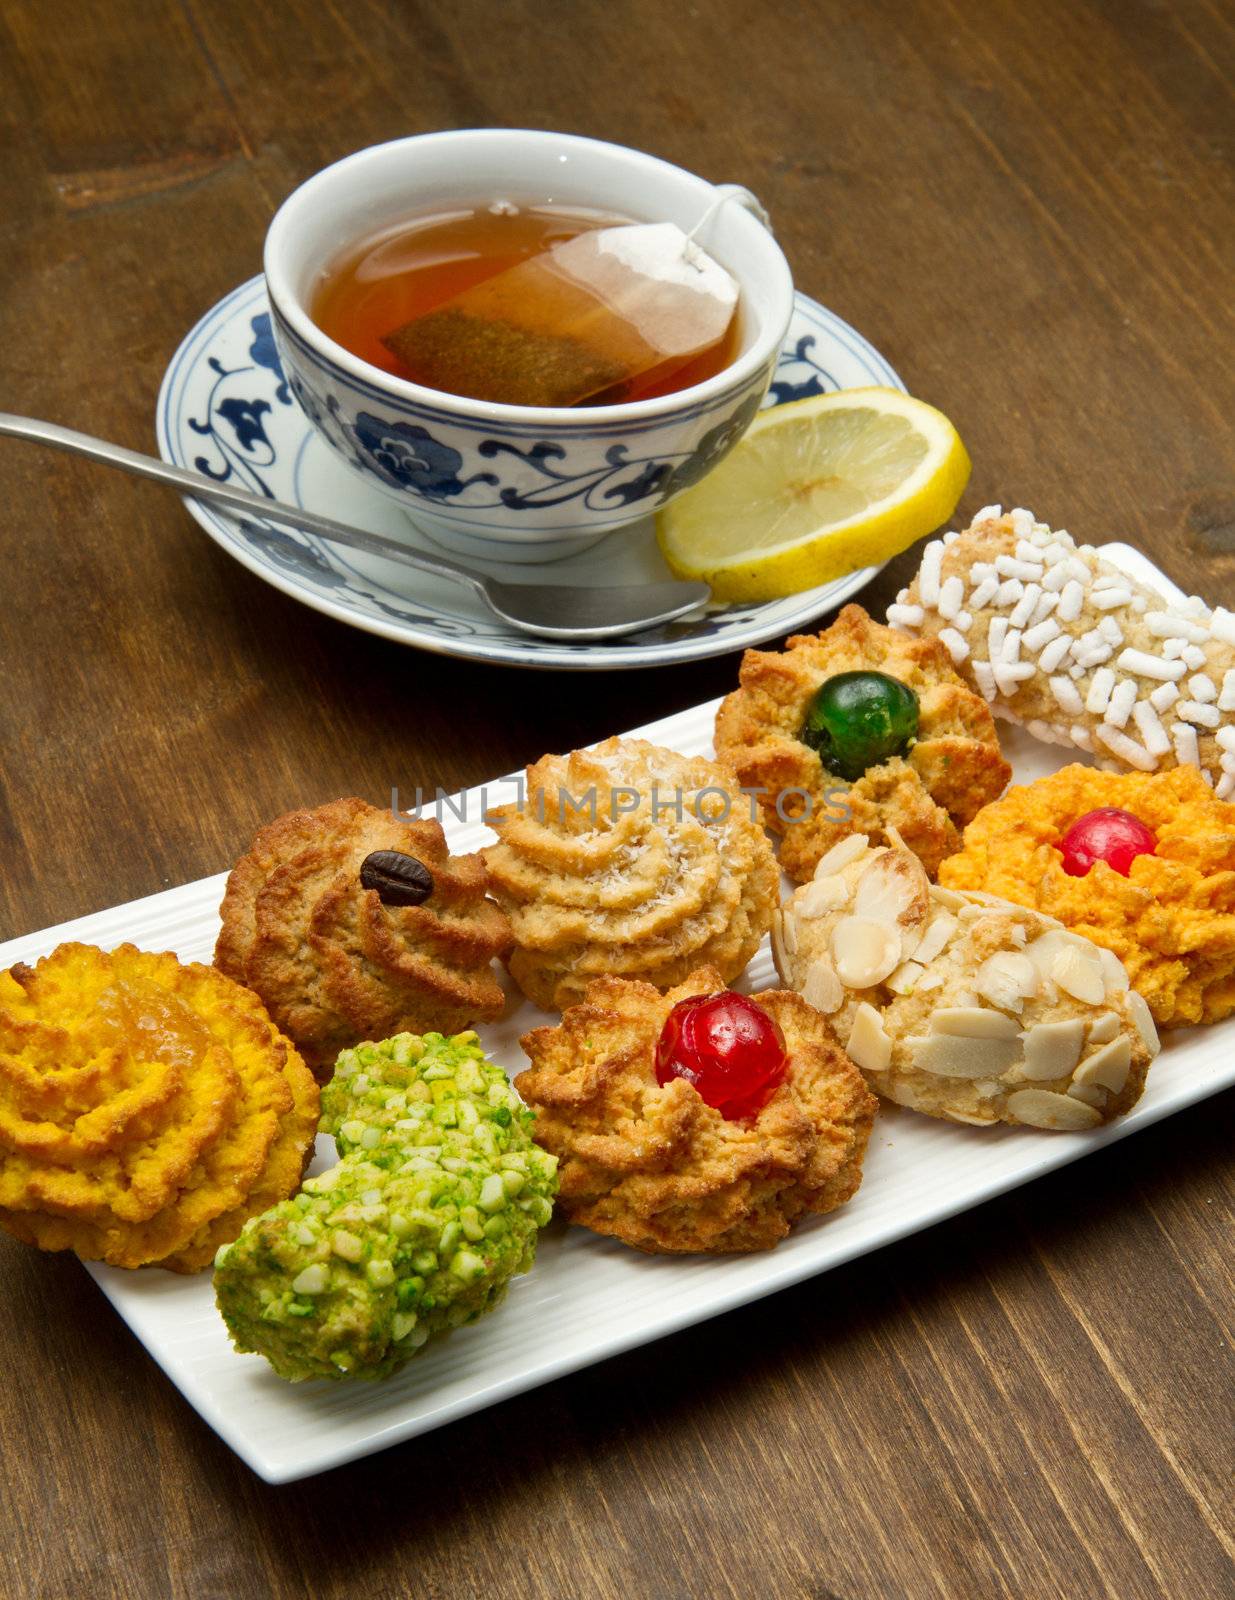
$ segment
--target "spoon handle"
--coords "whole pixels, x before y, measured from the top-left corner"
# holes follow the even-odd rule
[[[398,561],[417,570],[465,584],[488,603],[483,578],[445,558],[422,555],[385,536],[348,526],[313,512],[244,490],[96,437],[41,420],[0,412],[0,434],[29,440],[63,450],[178,489],[201,501],[251,513],[264,519],[288,525],[360,551]]]

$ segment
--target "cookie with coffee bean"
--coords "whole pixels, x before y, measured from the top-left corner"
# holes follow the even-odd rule
[[[339,1050],[402,1032],[453,1034],[476,1022],[500,1017],[506,999],[492,964],[511,949],[509,919],[488,895],[489,879],[479,855],[451,855],[441,825],[434,819],[404,819],[355,797],[286,814],[261,829],[228,878],[214,960],[220,970],[256,993],[320,1078],[328,1078]]]

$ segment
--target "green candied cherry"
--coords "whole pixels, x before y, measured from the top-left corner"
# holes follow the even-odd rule
[[[895,678],[878,671],[850,671],[826,678],[812,699],[800,737],[804,743],[817,751],[825,768],[848,781],[857,780],[870,768],[905,753],[917,737],[920,710],[915,692]]]

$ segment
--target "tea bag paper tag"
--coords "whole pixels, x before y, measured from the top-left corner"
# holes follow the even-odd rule
[[[618,316],[633,324],[647,344],[668,357],[698,349],[722,338],[732,318],[740,294],[736,280],[674,223],[624,225],[588,231],[549,250],[544,264],[594,294]]]

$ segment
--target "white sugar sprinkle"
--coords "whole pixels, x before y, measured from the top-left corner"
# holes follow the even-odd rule
[[[1022,635],[1020,630],[1010,626],[1004,640],[999,655],[1001,661],[1009,664],[1019,662]]]
[[[949,531],[944,534],[942,540],[945,547],[952,545],[960,536],[957,531]]]
[[[1054,611],[1058,604],[1059,595],[1043,588],[1038,598],[1031,620],[1032,624],[1037,624]]]
[[[1049,685],[1057,702],[1063,711],[1074,717],[1083,713],[1083,701],[1074,683],[1066,676],[1052,676],[1049,680]]]
[[[988,654],[992,662],[999,657],[1008,628],[1007,618],[993,617],[990,623],[988,633]]]
[[[1028,651],[1036,653],[1051,641],[1059,637],[1062,631],[1057,621],[1049,617],[1025,631],[1023,638],[1023,647]]]
[[[989,662],[975,659],[971,663],[972,670],[980,690],[987,701],[992,701],[996,697],[997,689],[993,671]]]
[[[1224,712],[1235,710],[1235,668],[1230,668],[1224,674],[1223,682],[1218,701],[1219,709]]]
[[[1057,638],[1051,641],[1042,652],[1038,659],[1039,668],[1044,672],[1051,673],[1059,666],[1070,650],[1072,643],[1071,637],[1066,634],[1062,634]]]
[[[1203,704],[1193,700],[1181,699],[1175,707],[1175,714],[1188,722],[1200,724],[1209,728],[1217,728],[1221,719],[1221,715],[1216,706]]]
[[[1108,705],[1116,680],[1115,674],[1110,668],[1102,667],[1095,672],[1091,681],[1085,703],[1085,710],[1094,715],[1103,715]]]
[[[976,561],[971,564],[969,572],[969,581],[974,584],[988,580],[995,580],[998,587],[997,575],[993,564],[988,562]]]
[[[1080,582],[1070,578],[1063,587],[1057,611],[1057,615],[1062,622],[1073,622],[1079,617],[1084,603],[1084,591]]]
[[[925,615],[924,608],[918,605],[898,604],[889,605],[887,612],[887,620],[893,627],[915,629],[922,625]]]
[[[1105,611],[1129,605],[1132,599],[1132,591],[1126,588],[1114,588],[1091,594],[1092,603],[1097,609]]]
[[[1018,578],[1009,578],[1000,584],[994,604],[1002,608],[1006,608],[1019,601],[1024,592],[1024,586]]]
[[[954,663],[959,665],[969,657],[969,646],[965,638],[954,629],[949,627],[941,630],[938,636],[947,649]]]
[[[1168,682],[1161,684],[1151,692],[1148,698],[1153,707],[1160,713],[1167,711],[1179,699],[1180,691],[1176,684]]]
[[[1223,773],[1215,789],[1215,797],[1221,800],[1226,800],[1235,790],[1235,771],[1229,771]]]
[[[1196,729],[1186,723],[1174,722],[1170,731],[1177,761],[1182,765],[1199,765],[1199,748]]]
[[[1158,610],[1147,610],[1144,615],[1144,621],[1148,630],[1157,637],[1166,638],[1176,638],[1199,644],[1205,643],[1209,635],[1209,629],[1203,625],[1169,612]]]
[[[1072,741],[1077,747],[1092,752],[1093,746],[1092,737],[1087,727],[1077,723],[1071,727],[1070,732]]]
[[[1005,554],[999,554],[995,560],[996,571],[1006,578],[1014,578],[1027,581],[1040,581],[1043,576],[1043,565],[1037,561],[1023,561]]]
[[[1171,660],[1181,658],[1186,648],[1186,641],[1176,637],[1166,641],[1162,648],[1162,654],[1165,659]]]
[[[1218,607],[1213,611],[1210,621],[1210,631],[1213,637],[1227,644],[1235,646],[1235,614],[1223,607]]]
[[[1010,626],[1023,629],[1028,623],[1033,614],[1038,600],[1042,592],[1040,585],[1036,583],[1030,583],[1025,588],[1023,595],[1010,616]]]
[[[1143,746],[1119,731],[1102,724],[1096,730],[1096,737],[1114,754],[1127,764],[1141,771],[1153,771],[1157,764],[1155,757]]]
[[[1113,727],[1120,728],[1125,727],[1137,698],[1137,685],[1134,679],[1124,679],[1117,684],[1111,695],[1104,721]]]
[[[1066,560],[1061,558],[1058,562],[1050,567],[1046,572],[1042,580],[1043,586],[1046,590],[1056,592],[1063,589],[1066,583],[1070,581],[1066,566]]]
[[[1019,560],[1031,564],[1039,564],[1042,560],[1041,547],[1031,542],[1024,536],[1021,528],[1016,528],[1016,532],[1022,535],[1018,540],[1015,550],[1015,557]],[[1014,519],[1017,513],[1013,513]]]
[[[1123,633],[1118,624],[1113,617],[1105,616],[1098,621],[1096,632],[1109,643],[1116,645],[1123,643]]]
[[[1002,516],[1002,504],[995,503],[978,510],[973,519],[974,524],[985,521],[989,519],[996,520]]]
[[[1016,693],[1019,683],[1032,676],[1036,669],[1031,663],[1009,663],[1000,661],[992,663],[992,667],[999,692],[1005,696],[1010,697]]]
[[[1147,701],[1140,701],[1134,705],[1132,714],[1146,748],[1151,754],[1158,757],[1169,754],[1171,747],[1170,741],[1156,711]]]
[[[1235,753],[1235,727],[1227,725],[1218,729],[1215,736],[1218,743],[1226,752]]]
[[[970,605],[975,609],[980,609],[990,604],[998,592],[1000,586],[998,580],[992,576],[981,580],[970,597]]]
[[[971,614],[968,610],[961,610],[953,620],[953,624],[957,631],[963,634],[967,633],[972,626],[973,618]]]
[[[950,621],[963,606],[965,590],[962,580],[953,574],[942,582],[936,608],[940,616]]]
[[[1205,652],[1197,646],[1190,644],[1185,644],[1181,654],[1181,658],[1187,668],[1193,672],[1206,666],[1207,660]]]
[[[1118,658],[1117,665],[1127,671],[1160,681],[1176,681],[1182,677],[1186,669],[1182,662],[1165,660],[1159,657],[1131,648],[1124,650]]]
[[[1188,687],[1193,699],[1203,703],[1208,703],[1218,700],[1218,689],[1207,673],[1197,673],[1189,679]]]
[[[932,541],[925,546],[919,574],[918,583],[920,602],[930,610],[937,606],[940,593],[940,579],[943,550],[943,544],[938,541]]]

